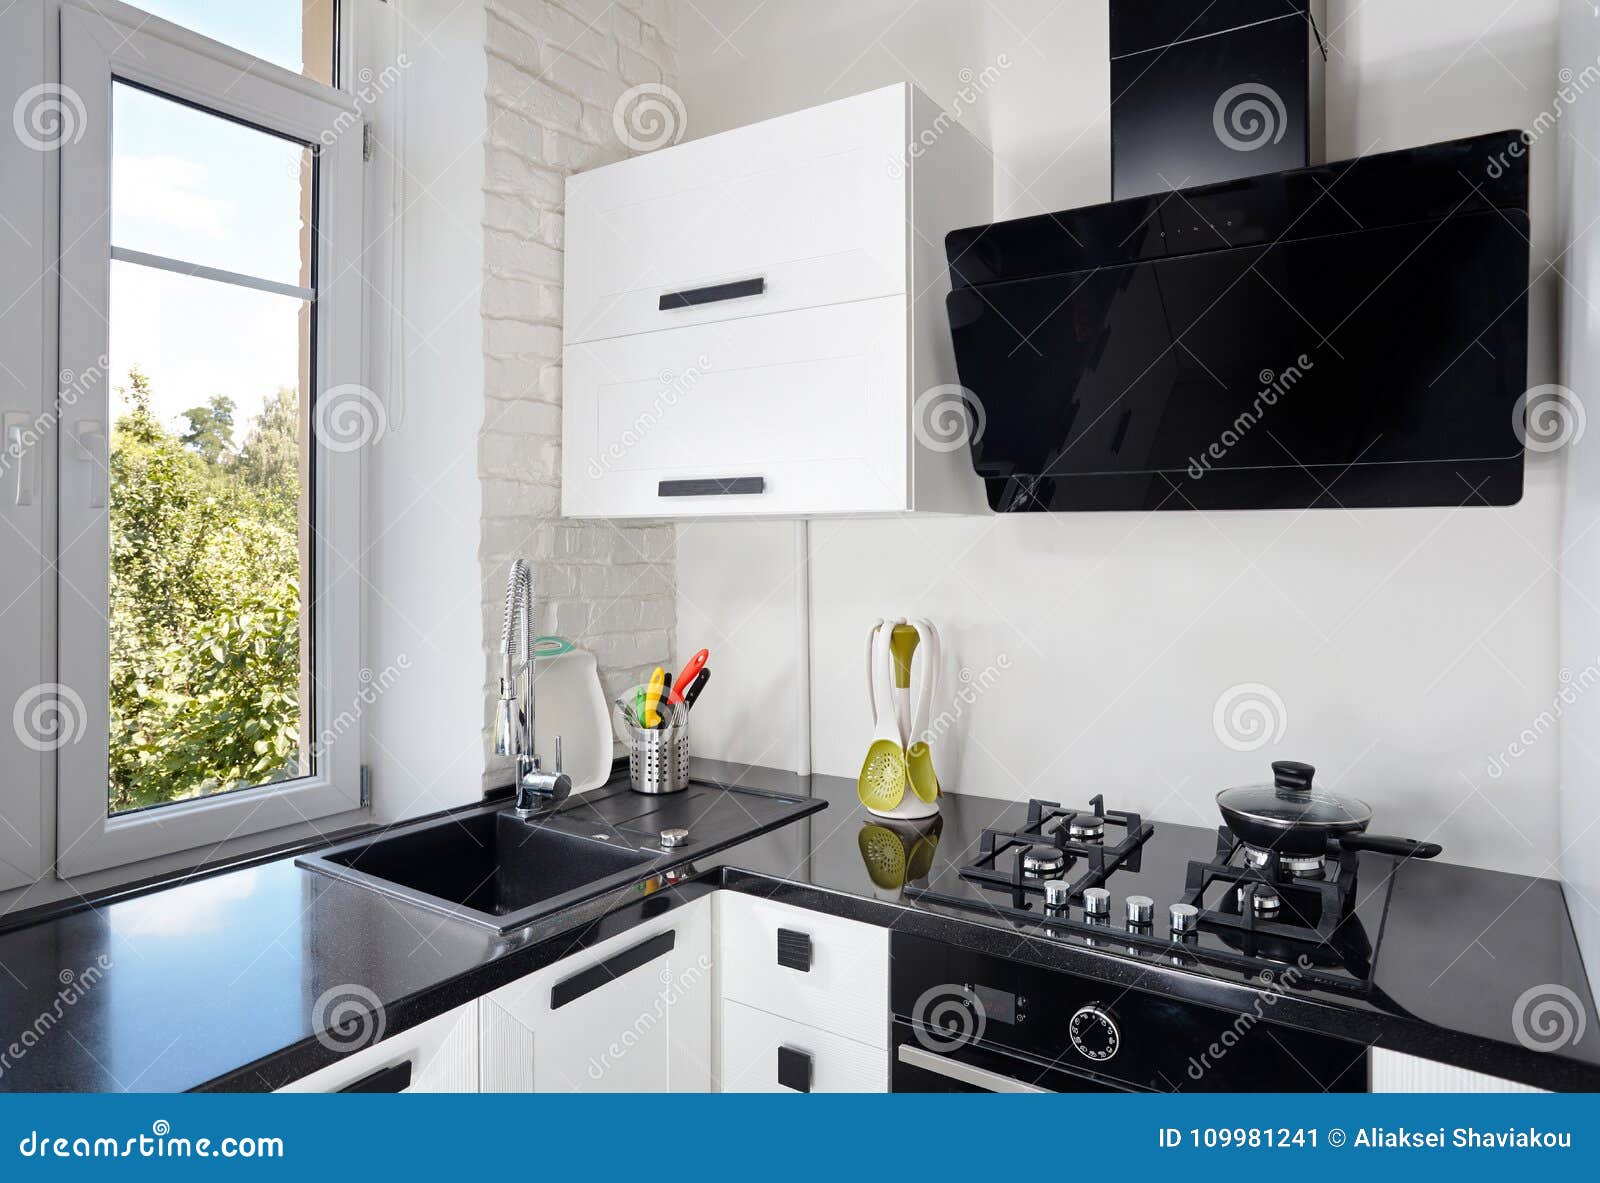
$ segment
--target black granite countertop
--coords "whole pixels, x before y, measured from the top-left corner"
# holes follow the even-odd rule
[[[359,983],[382,1002],[384,1031],[396,1033],[721,886],[1100,979],[1113,986],[1175,995],[1223,1007],[1249,1007],[1259,986],[1243,973],[1114,953],[988,912],[915,900],[916,887],[961,887],[955,870],[972,855],[982,832],[1019,807],[993,799],[947,794],[937,826],[881,826],[859,807],[851,781],[705,763],[695,773],[715,781],[825,800],[829,808],[694,866],[670,883],[599,898],[505,937],[295,865],[291,855],[99,902],[0,932],[0,1034],[0,1091],[272,1089],[339,1058],[317,1038],[317,1001],[333,988]],[[1600,1030],[1558,883],[1446,864],[1406,863],[1364,854],[1362,878],[1393,874],[1371,998],[1311,987],[1286,990],[1273,1009],[1276,1020],[1549,1088],[1600,1090],[1600,1038],[1590,1037],[1547,1054],[1519,1043],[1512,1016],[1529,989],[1559,986],[1583,1000],[1590,1032]],[[1147,869],[1207,853],[1215,834],[1157,820]],[[642,800],[610,786],[566,803],[565,816],[602,829]],[[873,827],[901,840],[908,883],[896,883],[879,862],[875,883],[862,849],[890,841]],[[1148,878],[1139,887],[1166,904]]]

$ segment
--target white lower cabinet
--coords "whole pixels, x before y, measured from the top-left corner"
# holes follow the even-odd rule
[[[1379,1048],[1373,1048],[1370,1060],[1370,1091],[1374,1093],[1531,1093],[1545,1090],[1466,1069]]]
[[[720,1012],[720,1052],[717,1076],[721,1092],[886,1092],[888,1088],[888,1056],[886,1050],[729,1000],[722,1000]]]
[[[888,932],[884,929],[736,892],[725,891],[715,894],[719,999],[718,1082],[721,1091],[887,1092],[889,1061]]]
[[[680,907],[480,998],[481,1089],[493,1092],[695,1092],[711,1090],[711,1032],[716,992],[712,967],[711,900],[704,898]]]
[[[345,1091],[443,1093],[469,1093],[479,1091],[479,1010],[476,1001],[416,1025],[408,1030],[353,1053],[334,1064],[284,1086],[279,1092],[331,1093]]]

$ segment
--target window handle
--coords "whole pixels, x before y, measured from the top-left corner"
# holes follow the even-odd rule
[[[4,415],[4,446],[3,456],[0,460],[0,471],[7,467],[14,469],[14,504],[19,507],[29,506],[33,504],[36,481],[34,453],[28,437],[29,416],[22,412],[9,412]]]
[[[97,420],[84,420],[78,425],[77,442],[83,460],[88,463],[88,506],[92,509],[102,509],[106,507],[109,478],[107,440],[103,423]]]

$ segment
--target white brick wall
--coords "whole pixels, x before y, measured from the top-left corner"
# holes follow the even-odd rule
[[[512,559],[524,555],[534,564],[541,632],[565,635],[597,655],[608,694],[645,679],[652,667],[674,657],[674,529],[669,525],[563,522],[559,517],[563,206],[563,177],[629,155],[613,129],[613,108],[627,87],[644,82],[672,83],[676,75],[674,0],[487,0],[488,126],[485,167],[485,279],[481,303],[486,361],[486,416],[478,454],[484,501],[480,556],[484,577],[485,739],[498,677],[497,651],[505,574]],[[504,781],[504,762],[488,757],[487,783]]]

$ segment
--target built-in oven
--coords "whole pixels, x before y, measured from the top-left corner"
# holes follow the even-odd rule
[[[892,1092],[1278,1091],[1361,1092],[1368,1088],[1368,1055],[1364,1045],[1290,1027],[1272,1017],[1281,996],[1265,988],[1248,1011],[1232,1011],[1016,962],[897,932],[891,934]]]

